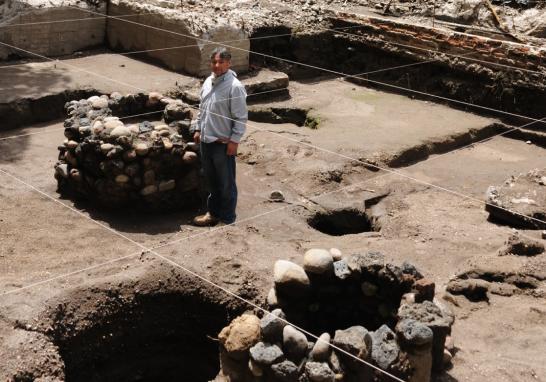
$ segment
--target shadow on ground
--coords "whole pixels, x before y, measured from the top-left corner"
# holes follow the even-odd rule
[[[20,66],[4,67],[0,77],[0,102],[9,102],[15,99],[31,98],[34,96],[50,92],[51,88],[62,86],[65,83],[71,82],[69,77],[70,69],[66,67],[54,63],[46,64],[45,63],[40,66]]]
[[[82,212],[87,214],[94,220],[105,223],[110,227],[122,233],[144,233],[149,235],[153,235],[173,233],[180,231],[181,226],[191,224],[193,217],[203,212],[204,208],[200,205],[193,208],[185,209],[162,211],[148,211],[128,206],[124,208],[112,209],[102,206],[98,206],[89,201],[78,200],[74,202],[74,207]],[[73,200],[67,197],[61,198],[67,200]]]
[[[19,138],[0,140],[0,165],[7,163],[13,163],[18,161],[22,159],[23,154],[29,145],[29,136],[25,137],[17,137]],[[13,134],[16,135],[16,133]]]

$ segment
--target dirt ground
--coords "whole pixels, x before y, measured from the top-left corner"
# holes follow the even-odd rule
[[[23,98],[36,98],[71,90],[93,88],[104,94],[109,94],[115,91],[123,93],[134,93],[139,91],[152,92],[150,91],[166,92],[178,85],[183,86],[190,85],[198,81],[194,78],[160,68],[151,64],[134,59],[129,55],[86,52],[85,56],[66,59],[59,62],[46,61],[29,63],[3,68],[0,78],[0,103],[6,103]],[[100,78],[88,72],[100,73]],[[113,82],[110,78],[115,78],[117,82]]]
[[[434,151],[435,143],[454,141],[454,137],[485,129],[497,121],[443,106],[362,87],[339,80],[325,80],[314,84],[291,83],[292,100],[268,105],[310,108],[322,121],[316,130],[289,124],[250,123],[238,160],[239,205],[237,225],[218,228],[195,228],[188,224],[196,211],[145,214],[134,211],[107,211],[93,206],[62,199],[56,191],[53,167],[63,135],[61,121],[5,132],[0,136],[0,297],[0,359],[8,360],[0,372],[2,380],[18,365],[22,345],[29,345],[29,336],[39,344],[41,339],[25,325],[35,325],[42,312],[76,288],[90,288],[107,280],[138,279],[160,267],[183,274],[183,270],[144,252],[142,245],[236,293],[248,292],[253,301],[263,302],[272,281],[272,263],[281,258],[301,263],[304,252],[312,247],[338,248],[345,254],[378,249],[393,263],[411,262],[437,284],[437,298],[442,299],[447,281],[458,273],[482,267],[515,272],[528,268],[544,270],[546,253],[532,258],[499,257],[497,253],[513,229],[489,222],[482,201],[488,185],[503,183],[508,177],[545,165],[546,151],[541,147],[502,137],[443,154]],[[435,379],[443,381],[546,381],[546,311],[543,281],[536,294],[518,293],[511,296],[491,295],[488,302],[471,302],[460,296],[448,302],[456,315],[454,334],[457,349],[452,368]],[[312,228],[306,223],[315,213],[363,205],[365,199],[384,194],[385,219],[381,231],[331,237]],[[382,163],[412,151],[423,152],[418,163],[391,172],[375,171],[363,163]],[[127,61],[126,67],[114,66],[116,79],[139,82],[149,74],[147,66]],[[90,68],[102,65],[113,56],[98,56],[79,59]],[[271,203],[268,198],[272,190],[281,190],[287,198],[283,203]],[[176,78],[161,74],[153,87],[170,86]],[[34,134],[9,140],[1,137],[28,133]],[[539,239],[540,232],[526,231],[527,235]],[[129,67],[138,74],[122,75]],[[104,91],[120,90],[111,83]],[[2,84],[17,89],[4,78]],[[60,360],[44,359],[44,363]]]

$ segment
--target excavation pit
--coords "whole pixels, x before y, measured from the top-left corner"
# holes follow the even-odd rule
[[[144,290],[129,288],[121,292],[110,287],[104,289],[92,288],[84,292],[67,304],[59,304],[53,313],[52,340],[57,347],[64,363],[65,381],[171,381],[178,380],[202,382],[212,380],[219,371],[218,345],[215,339],[220,330],[229,321],[229,317],[240,312],[217,292],[203,285],[189,285],[164,287],[161,282],[153,282],[154,285],[138,286]]]
[[[313,228],[325,234],[333,236],[341,236],[351,234],[356,234],[366,232],[371,232],[376,231],[366,213],[357,209],[347,208],[349,209],[340,209],[332,211],[320,212],[308,219],[308,224]]]

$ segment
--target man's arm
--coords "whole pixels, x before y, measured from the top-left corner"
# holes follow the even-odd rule
[[[233,121],[231,134],[230,138],[230,142],[238,144],[240,141],[246,130],[246,125],[248,118],[248,114],[246,100],[247,95],[244,86],[240,85],[241,86],[235,86],[232,91],[230,103],[230,117]]]

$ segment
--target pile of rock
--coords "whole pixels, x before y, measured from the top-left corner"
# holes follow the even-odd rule
[[[546,230],[546,168],[542,169],[536,169],[509,178],[501,186],[490,186],[487,191],[486,196],[486,210],[490,215],[490,219],[507,224],[516,228],[535,229]]]
[[[451,357],[445,346],[454,320],[452,314],[434,301],[434,283],[424,279],[414,266],[405,262],[401,267],[385,263],[382,253],[374,252],[343,257],[338,250],[311,249],[305,254],[303,267],[288,261],[278,260],[274,268],[274,288],[269,292],[268,305],[272,311],[260,319],[253,314],[246,314],[236,319],[220,333],[221,371],[216,381],[307,381],[311,382],[346,381],[391,381],[391,378],[366,364],[371,364],[404,380],[415,382],[429,381],[432,369],[441,370]]]
[[[185,207],[198,202],[200,185],[198,147],[191,140],[190,128],[192,116],[192,110],[180,101],[164,97],[157,93],[130,95],[123,96],[117,93],[68,102],[65,107],[69,117],[64,123],[66,140],[59,148],[59,157],[54,169],[60,192],[83,197],[111,207],[117,207],[131,204],[140,207],[162,208]],[[146,121],[126,125],[119,116],[159,112],[163,111],[164,121],[152,123]]]

